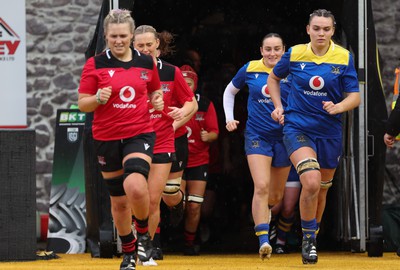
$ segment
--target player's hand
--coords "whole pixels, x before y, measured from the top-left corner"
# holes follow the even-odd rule
[[[201,137],[201,140],[204,142],[208,142],[208,132],[202,128],[201,131],[201,135],[200,133]]]
[[[278,122],[282,125],[284,124],[284,113],[283,115],[284,111],[283,108],[277,108],[273,110],[271,114],[272,119]]]
[[[182,120],[185,116],[183,108],[173,107],[168,107],[170,110],[170,112],[168,112],[168,115],[176,121],[178,121]]]
[[[386,133],[384,136],[384,142],[388,148],[392,148],[394,147],[395,137]]]
[[[322,101],[323,107],[323,109],[329,113],[331,115],[333,115],[337,114],[342,113],[342,109],[340,105],[338,104],[336,104],[331,101]]]
[[[104,88],[99,88],[97,93],[96,96],[97,97],[100,104],[106,104],[108,101],[112,93],[112,88],[113,87],[109,86]]]
[[[230,120],[232,121],[228,121],[226,125],[226,129],[231,132],[237,129],[237,127],[240,122],[236,120]]]
[[[151,102],[153,106],[154,109],[158,111],[162,111],[164,108],[164,102],[162,94],[158,93],[160,92],[156,92],[151,95]]]

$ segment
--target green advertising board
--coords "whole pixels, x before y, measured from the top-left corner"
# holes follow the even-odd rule
[[[82,138],[85,122],[86,114],[74,109],[67,110],[58,110],[56,122],[52,180],[51,187],[49,213],[49,225],[47,239],[47,250],[62,253],[84,253],[86,249],[86,209],[84,168]]]

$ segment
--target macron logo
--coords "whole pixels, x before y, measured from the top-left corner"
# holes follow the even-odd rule
[[[115,70],[109,70],[108,72],[111,78],[112,76],[113,78],[113,76],[115,72]]]
[[[145,150],[149,150],[147,149],[151,146],[149,144],[145,143],[144,142],[144,146]]]
[[[301,63],[300,66],[302,70],[305,68],[306,64],[305,63]]]

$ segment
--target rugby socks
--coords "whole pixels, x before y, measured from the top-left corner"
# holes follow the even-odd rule
[[[306,221],[302,219],[301,222],[302,229],[303,233],[303,239],[307,239],[311,238],[314,239],[316,238],[317,222],[315,218],[314,219],[307,221]]]
[[[294,221],[294,216],[287,218],[280,216],[278,220],[277,227],[277,241],[276,243],[281,245],[285,245],[286,241],[287,235],[291,229],[292,226]]]
[[[160,249],[161,245],[160,232],[160,224],[159,224],[156,229],[154,236],[152,240],[153,244],[153,247],[159,247]]]
[[[125,254],[133,254],[136,248],[136,240],[132,232],[131,231],[128,235],[122,236],[121,235],[119,236],[121,240],[122,246],[122,252]]]
[[[267,223],[263,223],[254,227],[255,233],[257,237],[258,235],[259,241],[260,246],[265,243],[265,242],[269,244],[269,239],[268,235],[269,229],[269,224]]]
[[[184,233],[184,237],[185,245],[188,246],[193,246],[194,244],[195,239],[196,235],[196,232],[192,232],[194,233],[185,230]]]
[[[137,233],[143,235],[147,233],[148,231],[148,218],[144,219],[145,220],[140,220],[136,218],[135,219],[135,226]]]

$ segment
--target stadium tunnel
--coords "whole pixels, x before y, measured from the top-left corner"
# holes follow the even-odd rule
[[[159,33],[164,30],[174,33],[176,54],[164,59],[179,66],[182,62],[183,52],[188,48],[197,50],[201,56],[201,68],[199,76],[203,83],[212,82],[212,91],[201,89],[215,104],[223,130],[224,126],[222,103],[222,94],[226,85],[232,77],[239,68],[249,60],[260,58],[259,47],[263,36],[271,32],[280,33],[286,44],[286,48],[299,43],[305,43],[309,41],[305,28],[310,14],[315,9],[324,8],[331,11],[335,16],[337,23],[334,40],[353,53],[359,75],[360,87],[362,95],[362,105],[352,113],[348,113],[343,117],[344,127],[343,160],[335,176],[334,184],[329,193],[320,234],[318,238],[322,249],[351,250],[357,252],[368,251],[371,256],[381,256],[381,208],[385,155],[385,147],[382,141],[384,122],[387,118],[386,106],[380,79],[378,50],[376,46],[374,27],[370,0],[334,1],[323,0],[253,1],[169,0],[158,1],[154,0],[142,1],[118,0],[119,7],[131,10],[137,26],[144,24],[153,25]],[[219,194],[223,197],[238,197],[242,187],[229,187],[229,181],[225,181],[224,186],[219,187],[220,192],[230,192],[230,194]],[[231,219],[232,228],[238,228],[239,219]],[[226,69],[225,76],[221,76],[221,69]],[[226,203],[226,208],[233,207]],[[243,247],[238,240],[237,245]],[[251,181],[246,185],[252,185]]]

